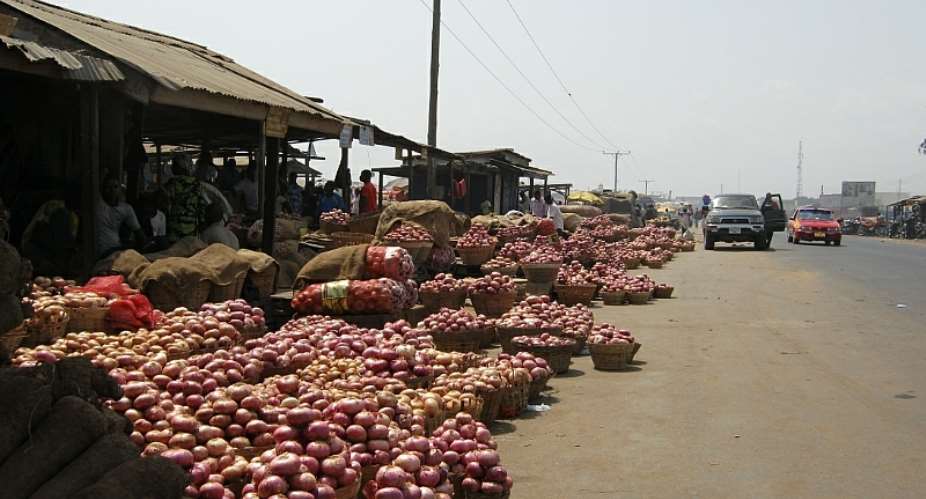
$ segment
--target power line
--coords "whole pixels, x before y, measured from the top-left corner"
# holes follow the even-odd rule
[[[500,85],[538,120],[565,140],[577,146],[587,150],[598,151],[598,149],[586,146],[575,141],[550,124],[531,107],[507,85],[481,60],[442,19],[441,24],[451,35]],[[421,4],[430,11],[433,9],[423,0],[419,0]]]
[[[524,79],[529,85],[564,122],[591,144],[602,149],[606,149],[587,135],[570,121],[546,96],[521,69],[469,9],[462,0],[457,0],[466,12],[485,35],[505,58],[509,63]]]
[[[573,95],[555,70],[551,63],[544,53],[517,11],[510,0],[506,0],[509,6],[519,23],[555,78],[558,82],[563,90],[586,121],[606,143],[615,149],[620,149],[611,142],[591,120],[588,115],[575,99]]]

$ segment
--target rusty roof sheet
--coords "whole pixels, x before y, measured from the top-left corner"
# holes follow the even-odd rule
[[[159,84],[172,90],[192,89],[309,114],[341,122],[348,122],[343,117],[301,95],[238,64],[234,60],[200,45],[158,33],[76,12],[34,0],[0,0],[10,7],[58,29],[154,79]]]
[[[62,69],[63,76],[70,79],[85,81],[122,81],[125,77],[119,68],[111,61],[45,46],[38,43],[0,35],[0,41],[8,48],[18,50],[29,62],[38,63],[48,61],[52,61]]]

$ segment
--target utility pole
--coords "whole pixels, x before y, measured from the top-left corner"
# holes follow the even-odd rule
[[[638,181],[644,184],[644,195],[648,195],[648,185],[655,182],[655,180],[649,179],[642,179]]]
[[[614,177],[613,192],[618,192],[618,160],[620,156],[624,155],[628,155],[632,152],[628,151],[621,151],[619,150],[614,152],[607,152],[603,151],[603,155],[609,155],[614,157]]]
[[[802,139],[799,143],[797,170],[796,201],[802,197],[802,161],[803,157],[802,148]]]
[[[432,17],[432,28],[430,74],[429,109],[428,122],[428,145],[435,148],[437,144],[437,118],[438,96],[439,57],[440,47],[441,5],[441,0],[433,0]],[[426,191],[428,198],[433,197],[436,184],[436,170],[433,155],[428,155]],[[414,173],[412,168],[412,177]]]

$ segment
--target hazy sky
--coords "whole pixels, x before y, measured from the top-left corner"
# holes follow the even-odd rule
[[[685,194],[738,190],[750,192],[780,191],[790,198],[795,193],[797,144],[804,139],[804,193],[838,192],[841,180],[876,180],[880,191],[896,191],[900,177],[905,191],[926,192],[926,156],[917,155],[917,146],[926,135],[926,67],[921,63],[926,47],[923,31],[926,3],[921,0],[861,1],[856,0],[751,2],[721,1],[511,0],[573,95],[611,142],[633,153],[622,160],[621,187],[642,189],[639,179],[653,179],[650,189]],[[371,120],[388,130],[426,141],[430,13],[420,0],[285,1],[199,0],[58,0],[63,6],[202,43],[304,94],[320,96],[333,110]],[[549,123],[589,149],[573,145],[539,122],[512,97],[444,29],[442,39],[438,146],[455,151],[509,146],[557,173],[555,180],[584,188],[613,182],[612,159],[601,154],[604,141],[588,126],[551,75],[504,0],[462,0],[532,81],[594,144],[579,135],[538,96],[489,41],[456,0],[443,0],[444,20],[499,77]],[[392,149],[354,145],[352,168],[395,164]],[[337,163],[336,143],[328,140],[317,147],[329,160],[316,166],[331,176]]]

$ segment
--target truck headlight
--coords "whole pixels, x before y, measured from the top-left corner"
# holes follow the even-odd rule
[[[715,225],[720,223],[720,217],[713,217],[709,216],[707,219],[707,223],[710,224]]]

